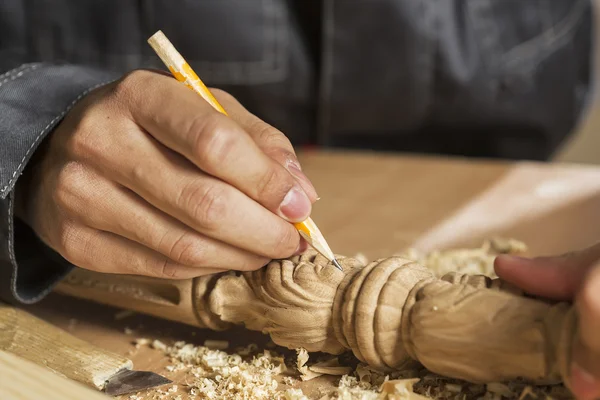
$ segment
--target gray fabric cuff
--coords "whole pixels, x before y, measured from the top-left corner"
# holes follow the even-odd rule
[[[14,186],[39,144],[77,102],[92,90],[116,79],[118,74],[82,66],[35,63],[23,65],[0,76],[0,296],[4,301],[31,303],[38,301],[50,291],[53,285],[69,271],[70,265],[55,254],[38,239],[31,229],[14,216]]]

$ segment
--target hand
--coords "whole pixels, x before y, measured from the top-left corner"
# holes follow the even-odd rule
[[[572,353],[570,385],[574,395],[580,400],[591,400],[600,398],[600,243],[581,251],[575,252],[556,257],[544,257],[529,259],[507,256],[498,256],[495,262],[495,270],[499,277],[519,287],[529,293],[547,298],[559,300],[574,300],[579,319],[579,334],[574,345]]]
[[[232,117],[219,114],[200,96],[165,74],[141,70],[127,75],[120,80],[91,92],[70,111],[40,150],[37,165],[29,170],[16,192],[19,214],[44,242],[72,263],[84,268],[111,273],[137,274],[169,278],[187,278],[229,269],[250,270],[259,268],[271,259],[291,256],[303,246],[298,233],[290,222],[301,221],[309,216],[312,204],[317,198],[314,188],[301,171],[291,144],[284,135],[245,110],[233,97],[219,90],[213,92]]]

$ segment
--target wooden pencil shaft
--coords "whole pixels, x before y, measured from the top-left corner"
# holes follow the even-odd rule
[[[226,111],[214,97],[210,91],[168,39],[161,31],[157,31],[153,36],[148,39],[148,42],[167,67],[177,80],[183,83],[202,97],[214,108],[225,115],[227,115]]]

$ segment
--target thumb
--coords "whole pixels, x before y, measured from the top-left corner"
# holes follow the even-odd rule
[[[506,255],[500,255],[495,259],[494,266],[497,275],[502,279],[520,288],[526,292],[534,295],[557,300],[572,300],[575,294],[580,287],[588,270],[600,257],[600,243],[584,250],[553,257],[539,257],[530,259]]]

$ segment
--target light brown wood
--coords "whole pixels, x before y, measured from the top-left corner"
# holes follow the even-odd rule
[[[100,390],[104,388],[106,380],[121,370],[132,368],[132,362],[123,356],[100,349],[22,310],[0,302],[0,350],[19,356],[58,374]]]
[[[394,155],[339,152],[301,152],[299,156],[305,173],[310,177],[321,197],[314,207],[313,215],[332,247],[341,254],[353,255],[359,252],[372,259],[388,256],[415,245],[421,249],[464,247],[478,247],[483,239],[495,236],[514,237],[527,242],[531,255],[550,255],[588,246],[600,238],[600,224],[588,223],[597,219],[600,206],[600,168],[530,163],[512,163],[400,156]],[[132,359],[137,368],[158,372],[182,384],[188,378],[181,372],[169,372],[163,368],[172,363],[158,351],[144,347],[135,349],[131,341],[136,337],[156,338],[169,343],[180,340],[201,345],[206,339],[225,339],[231,342],[231,348],[257,342],[262,348],[267,340],[261,333],[235,328],[224,331],[215,331],[169,322],[140,314],[116,320],[117,309],[54,294],[37,305],[27,306],[28,310],[79,337]],[[298,384],[308,397],[318,399],[322,396],[321,392],[337,384],[337,378],[323,376]],[[179,385],[179,393],[186,397],[184,386]],[[152,399],[152,395],[140,394],[143,399]],[[514,214],[515,204],[519,212]]]
[[[377,260],[366,265],[353,258],[338,257],[345,271],[338,270],[324,257],[312,253],[286,260],[274,261],[261,270],[239,274],[228,273],[194,279],[189,287],[201,287],[205,290],[180,291],[192,299],[173,306],[174,311],[183,304],[201,305],[194,309],[199,318],[193,323],[197,326],[223,329],[228,324],[241,324],[249,329],[268,333],[276,344],[292,349],[302,347],[312,352],[318,351],[336,354],[351,350],[358,359],[382,370],[399,369],[412,360],[419,361],[432,372],[477,383],[506,381],[522,378],[541,384],[555,384],[568,377],[568,364],[576,322],[575,313],[568,303],[553,304],[526,297],[497,280],[493,281],[482,276],[473,277],[451,273],[438,280],[430,269],[398,256]],[[143,311],[150,308],[141,297],[130,298],[98,293],[95,288],[108,286],[102,282],[109,278],[119,294],[142,293],[135,277],[130,277],[120,283],[118,277],[77,269],[58,289],[64,293]],[[184,314],[163,308],[162,318]],[[96,284],[81,286],[81,281],[92,282]],[[150,297],[150,286],[145,286],[145,293]],[[210,284],[198,284],[209,280]]]
[[[8,400],[83,400],[108,400],[110,397],[97,392],[71,380],[57,375],[34,363],[3,351],[0,351],[0,375],[1,379],[0,390],[0,398]]]

